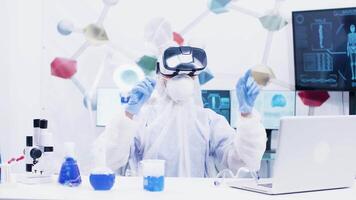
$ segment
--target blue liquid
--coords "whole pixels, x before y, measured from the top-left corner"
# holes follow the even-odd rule
[[[148,176],[144,177],[144,189],[148,191],[155,192],[163,191],[164,187],[164,176],[155,177],[153,176]]]
[[[113,186],[115,182],[115,174],[90,174],[90,175],[89,179],[92,186],[95,190],[110,190]]]
[[[80,173],[76,160],[70,157],[67,157],[62,165],[58,179],[58,182],[63,185],[66,185],[71,187],[78,186],[80,185],[82,181],[81,178]]]

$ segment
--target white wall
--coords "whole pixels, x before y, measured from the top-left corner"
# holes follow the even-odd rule
[[[0,75],[1,73],[0,86],[1,97],[0,104],[0,147],[3,154],[3,159],[21,154],[25,143],[25,139],[24,135],[29,132],[32,125],[32,119],[40,115],[40,95],[42,56],[42,42],[43,38],[42,29],[42,22],[41,1],[35,0],[30,2],[25,0],[19,1],[0,1],[0,23],[2,27],[0,35]]]
[[[32,118],[40,116],[50,119],[50,128],[54,132],[59,159],[61,155],[61,144],[66,141],[75,141],[78,145],[79,161],[89,169],[90,158],[89,154],[91,141],[103,130],[92,127],[95,120],[95,113],[90,114],[82,105],[82,96],[70,81],[60,79],[50,76],[50,70],[49,65],[53,58],[58,56],[67,57],[74,53],[84,41],[84,37],[78,33],[66,37],[59,35],[56,31],[57,22],[63,18],[71,20],[80,28],[96,20],[103,6],[100,0],[30,0],[1,0],[0,17],[4,30],[0,39],[0,72],[3,76],[0,81],[1,96],[0,113],[0,144],[6,156],[15,155],[22,150],[24,143],[24,135],[31,130]],[[256,19],[234,11],[219,15],[211,14],[190,32],[186,35],[186,40],[197,38],[205,43],[210,67],[217,77],[204,88],[219,89],[233,89],[237,78],[247,69],[261,62],[267,33]],[[145,50],[143,35],[143,27],[152,18],[162,16],[170,21],[174,30],[179,31],[206,8],[207,0],[121,0],[118,5],[112,8],[104,24],[111,40],[115,43],[131,51],[136,55],[142,55]],[[278,78],[290,84],[294,84],[293,57],[293,50],[291,24],[276,33],[272,45],[272,49],[268,63],[274,70]],[[78,60],[79,64],[78,78],[87,88],[91,86],[108,50],[104,47],[94,47],[87,50]],[[290,22],[292,10],[316,9],[354,6],[354,0],[286,0],[281,8],[281,12]],[[317,114],[342,114],[341,93],[332,93],[329,101],[321,108],[316,110]],[[273,0],[240,0],[237,4],[260,13],[265,13],[273,7]],[[108,67],[99,83],[99,87],[110,87],[114,86],[111,79],[112,67]],[[114,56],[116,65],[132,61],[116,52]],[[297,114],[305,114],[307,109],[298,101],[297,108]],[[282,89],[274,84],[265,89]],[[348,110],[348,97],[346,93],[345,110]]]

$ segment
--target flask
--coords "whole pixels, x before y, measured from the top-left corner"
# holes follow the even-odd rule
[[[75,144],[73,143],[65,143],[65,156],[64,161],[61,167],[58,179],[58,182],[63,185],[72,187],[79,186],[82,182],[80,173],[78,165],[74,155]]]

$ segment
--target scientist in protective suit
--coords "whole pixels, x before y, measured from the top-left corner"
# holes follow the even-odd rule
[[[117,115],[95,142],[95,148],[105,148],[108,166],[114,171],[124,174],[127,169],[134,174],[139,168],[139,162],[144,159],[161,159],[166,161],[166,176],[203,177],[214,177],[220,170],[229,169],[236,173],[239,168],[243,167],[253,170],[258,170],[266,146],[266,134],[257,112],[253,110],[254,101],[259,93],[259,87],[253,79],[249,70],[236,84],[236,92],[241,113],[239,117],[237,132],[232,128],[224,117],[209,109],[203,108],[201,93],[197,75],[208,65],[205,51],[201,49],[192,47],[170,47],[163,54],[162,64],[157,64],[157,75],[156,80],[147,78],[131,90],[130,99],[124,113]],[[154,98],[150,98],[154,91]]]

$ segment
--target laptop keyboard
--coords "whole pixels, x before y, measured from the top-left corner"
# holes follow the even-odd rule
[[[272,188],[272,183],[268,183],[266,184],[258,184],[258,186],[267,187],[268,188]]]

